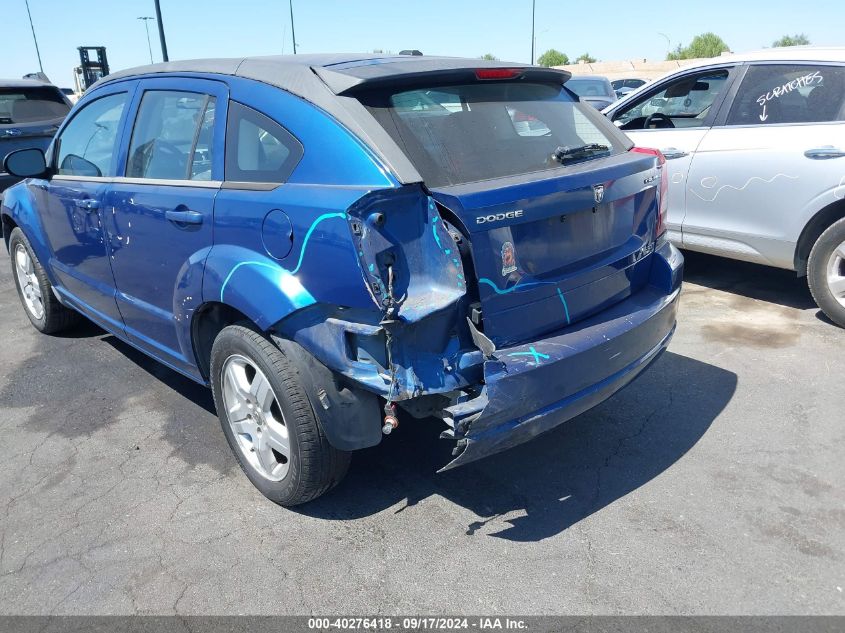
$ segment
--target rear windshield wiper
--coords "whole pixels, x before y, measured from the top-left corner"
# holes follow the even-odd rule
[[[569,159],[573,159],[584,158],[596,153],[606,152],[610,151],[610,147],[606,145],[595,143],[592,143],[574,147],[566,146],[560,146],[552,153],[551,158],[561,163]]]

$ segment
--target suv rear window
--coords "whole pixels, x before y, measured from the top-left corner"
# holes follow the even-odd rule
[[[69,111],[69,107],[57,89],[48,87],[37,87],[33,88],[0,88],[0,124],[19,124],[50,120],[65,117]]]
[[[561,163],[551,156],[560,148],[574,148],[592,144],[607,146],[607,151],[590,154],[591,159],[625,151],[625,140],[606,119],[591,106],[577,102],[559,85],[519,82],[497,82],[421,87],[395,92],[365,95],[361,100],[412,161],[429,186],[451,185],[561,168]]]

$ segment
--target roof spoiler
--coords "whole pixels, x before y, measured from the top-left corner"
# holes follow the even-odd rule
[[[334,94],[341,96],[351,96],[361,91],[375,89],[384,86],[398,87],[415,85],[421,83],[473,83],[478,81],[476,70],[512,69],[520,71],[516,77],[507,79],[562,85],[571,77],[571,73],[558,69],[517,64],[487,63],[480,60],[478,65],[468,66],[466,60],[457,60],[460,64],[445,64],[439,60],[426,63],[416,56],[415,61],[410,63],[397,62],[362,65],[335,70],[330,67],[312,67],[313,72],[318,75]]]

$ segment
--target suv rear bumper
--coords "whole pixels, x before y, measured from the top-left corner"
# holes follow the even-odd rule
[[[485,388],[479,397],[449,408],[454,436],[458,441],[458,456],[444,468],[451,468],[512,447],[543,433],[597,405],[636,378],[667,348],[675,329],[683,266],[683,259],[678,250],[666,242],[653,254],[649,284],[631,297],[594,316],[545,338],[496,351],[494,359],[486,361],[484,366]]]

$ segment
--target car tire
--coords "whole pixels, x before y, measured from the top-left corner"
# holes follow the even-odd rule
[[[53,334],[67,329],[79,322],[81,315],[75,311],[61,304],[53,292],[53,288],[45,270],[36,256],[29,241],[21,229],[17,227],[12,230],[9,240],[9,251],[11,256],[12,274],[24,311],[32,324],[40,333]]]
[[[845,327],[845,217],[833,224],[821,234],[811,250],[808,262],[808,284],[812,295],[818,306],[829,319],[841,327]]]
[[[214,401],[225,436],[242,470],[264,496],[281,506],[292,506],[308,502],[322,495],[342,480],[348,470],[351,454],[332,447],[321,428],[307,396],[303,382],[307,379],[299,372],[295,364],[267,337],[246,324],[238,324],[222,329],[212,346],[210,374]]]

